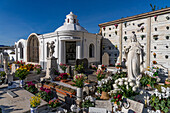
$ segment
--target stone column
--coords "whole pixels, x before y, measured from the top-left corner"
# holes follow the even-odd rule
[[[81,45],[81,41],[77,41],[76,44],[77,54],[76,58],[77,56],[77,59],[82,59],[82,52]]]
[[[65,59],[64,54],[64,50],[65,52],[64,47],[64,41],[61,41],[60,39],[59,44],[59,64],[62,63],[64,63],[64,57]]]
[[[147,22],[147,51],[146,55],[147,55],[146,67],[149,66],[150,66],[150,56],[151,52],[150,54],[151,46],[151,17],[148,17]]]
[[[120,23],[119,32],[119,57],[118,62],[121,63],[122,61],[122,31],[123,33],[122,29],[123,31],[122,27],[122,23]]]

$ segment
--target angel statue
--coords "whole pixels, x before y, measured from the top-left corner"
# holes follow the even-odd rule
[[[47,42],[47,46],[49,50],[49,55],[51,59],[53,56],[54,51],[55,53],[54,48],[55,48],[54,41],[50,42],[52,43]]]

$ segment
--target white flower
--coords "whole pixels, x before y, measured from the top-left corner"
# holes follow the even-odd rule
[[[123,82],[119,82],[118,85],[122,86],[123,84]]]
[[[140,84],[140,81],[136,81],[136,84],[139,88]]]
[[[161,86],[161,90],[163,93],[166,92],[166,88]]]
[[[117,80],[115,80],[116,85],[119,81]]]
[[[118,81],[123,82],[123,79],[119,78],[121,79]]]
[[[126,87],[127,91],[129,88],[128,84]]]
[[[132,87],[134,86],[134,83],[132,82],[131,81],[129,85]]]
[[[128,85],[128,82],[124,82],[125,85]]]
[[[156,110],[156,113],[161,113],[161,111],[160,110]]]
[[[129,78],[128,82],[132,82],[131,78],[130,80]]]
[[[161,99],[161,93],[159,96],[159,99]]]
[[[127,78],[123,79],[126,81],[129,79]]]
[[[134,87],[131,89],[135,92],[136,91],[136,87]]]
[[[116,90],[118,88],[117,84],[113,84],[113,86]]]
[[[143,90],[141,90],[140,92],[141,96],[143,94]]]

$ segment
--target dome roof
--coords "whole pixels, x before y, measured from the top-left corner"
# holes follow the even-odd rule
[[[62,26],[55,30],[58,31],[71,31],[69,30],[73,31],[77,31],[88,32],[86,29],[81,26],[80,25],[78,22],[77,16],[75,15],[71,12],[69,12],[71,13],[67,15],[63,26]]]

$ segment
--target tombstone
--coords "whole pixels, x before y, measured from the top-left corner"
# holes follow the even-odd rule
[[[126,110],[123,106],[122,111],[122,112],[126,113],[132,111],[136,112],[137,113],[143,113],[144,105],[144,104],[138,102],[133,100],[127,99],[127,100],[130,104],[129,108],[127,109]]]
[[[112,105],[110,101],[111,100],[96,100],[95,103],[95,107],[100,108],[104,108],[110,111],[112,110]]]
[[[89,107],[89,113],[107,113],[107,110],[103,108],[91,107]]]
[[[108,67],[109,63],[109,57],[108,53],[104,53],[102,57],[102,63],[103,65],[107,65]]]
[[[84,69],[88,69],[88,59],[86,58],[82,59],[76,59],[76,65],[81,65],[83,62],[83,65]]]
[[[8,53],[3,53],[3,59],[4,69],[5,73],[8,73]]]
[[[47,65],[46,74],[45,78],[51,78],[53,80],[55,76],[54,72],[57,70],[58,70],[57,64],[57,60],[58,58],[53,57],[51,58],[47,58]]]

